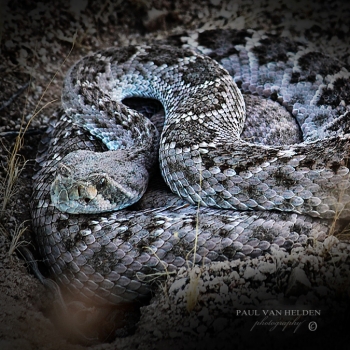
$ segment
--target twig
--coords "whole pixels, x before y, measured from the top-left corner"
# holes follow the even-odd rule
[[[9,99],[0,106],[0,111],[4,109],[10,105],[13,101],[27,89],[30,83],[30,81],[29,81],[21,87],[17,92],[10,97],[10,99]]]

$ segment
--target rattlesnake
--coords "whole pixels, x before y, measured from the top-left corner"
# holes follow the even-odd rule
[[[323,240],[329,233],[331,220],[337,217],[340,221],[348,217],[350,208],[349,170],[347,160],[349,153],[348,114],[350,102],[349,73],[341,62],[313,50],[303,43],[251,30],[212,30],[190,36],[176,36],[150,46],[132,46],[102,50],[77,62],[67,74],[62,95],[62,106],[41,144],[37,158],[39,169],[34,178],[31,209],[37,241],[42,255],[58,281],[82,297],[101,303],[129,302],[149,295],[151,288],[148,277],[160,272],[170,273],[188,264],[257,256],[272,249],[288,249],[305,244],[308,238]],[[149,176],[154,172],[158,144],[160,166],[163,178],[177,197],[166,194],[147,208],[126,207],[138,201],[146,190]],[[126,105],[129,97],[156,98],[164,105],[165,121],[161,137],[151,120]],[[143,203],[163,192],[157,191],[143,197]]]

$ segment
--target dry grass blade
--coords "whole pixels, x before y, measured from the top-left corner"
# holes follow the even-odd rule
[[[150,247],[145,247],[145,249],[149,250],[152,255],[160,262],[164,269],[164,272],[158,272],[150,274],[145,275],[140,273],[136,273],[136,277],[140,280],[146,280],[149,282],[151,282],[161,277],[166,276],[167,278],[171,275],[169,274],[175,274],[175,270],[174,272],[169,272],[167,268],[167,264],[161,260],[154,250]]]
[[[0,216],[0,220],[5,215],[5,211],[8,204],[11,199],[16,193],[16,186],[17,180],[24,167],[25,163],[22,158],[18,153],[21,147],[20,143],[21,141],[16,140],[15,144],[13,148],[12,152],[9,152],[9,156],[7,156],[7,166],[5,169],[5,173],[6,173],[5,177],[1,182],[0,187],[1,185],[2,201]]]
[[[22,241],[18,241],[27,229],[29,227],[25,226],[25,222],[23,222],[19,225],[16,225],[14,232],[11,236],[12,236],[12,240],[10,245],[9,254],[10,255],[12,255],[19,246],[25,244],[29,244],[28,242]]]
[[[199,292],[199,283],[201,275],[201,271],[199,267],[195,266],[196,267],[193,267],[189,273],[190,280],[189,283],[188,288],[186,292],[186,308],[188,312],[191,312],[197,304],[198,300]]]
[[[24,135],[33,119],[45,108],[57,100],[52,100],[46,104],[32,115],[30,119],[27,124],[23,128],[23,118],[22,123],[18,136],[16,138],[12,151],[7,152],[10,154],[7,157],[7,166],[5,169],[6,174],[5,178],[0,185],[2,189],[2,202],[0,214],[0,219],[2,219],[5,214],[7,206],[11,199],[16,193],[16,187],[17,181],[19,177],[25,166],[26,162],[23,158],[19,153],[23,146],[24,142]]]
[[[194,246],[192,250],[187,254],[187,260],[189,255],[193,252],[193,256],[192,267],[191,271],[189,273],[189,277],[190,279],[186,295],[186,308],[188,312],[191,312],[197,304],[199,293],[199,284],[201,273],[199,266],[195,266],[196,260],[196,255],[198,242],[199,228],[200,204],[201,206],[200,200],[197,205],[196,216],[196,222],[195,235]],[[202,187],[202,171],[200,168],[199,175],[199,182],[200,190]]]
[[[345,194],[345,189],[341,190],[340,190],[338,195],[334,196],[339,198],[337,198],[337,209],[329,230],[329,235],[335,235],[338,239],[343,240],[350,240],[350,235],[349,224],[344,228],[340,231],[337,227],[340,219],[343,213],[342,213],[344,209],[344,205],[341,203],[344,203],[343,197]],[[345,166],[348,167],[348,163],[346,163]]]
[[[27,229],[28,227],[25,226],[25,222],[23,222],[19,225],[16,225],[13,231],[14,232],[9,232],[1,223],[0,226],[0,233],[4,236],[11,240],[10,247],[8,253],[10,255],[12,255],[17,248],[21,245],[25,244],[29,244],[29,242],[23,241],[18,241]]]

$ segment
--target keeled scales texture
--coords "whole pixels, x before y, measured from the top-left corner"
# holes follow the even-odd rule
[[[337,216],[347,219],[350,209],[348,156],[349,152],[348,115],[350,101],[349,73],[341,63],[309,49],[300,43],[252,31],[218,30],[198,34],[195,41],[172,37],[165,46],[114,48],[104,50],[80,60],[68,73],[63,91],[61,111],[43,143],[37,159],[40,169],[35,177],[32,207],[33,223],[41,251],[56,278],[74,292],[96,301],[117,303],[137,299],[148,295],[151,289],[147,276],[159,272],[172,272],[192,261],[196,242],[194,262],[198,263],[254,256],[270,250],[271,245],[284,250],[305,243],[308,237],[323,240],[329,232],[330,220]],[[163,177],[172,191],[192,204],[200,204],[199,212],[195,205],[169,206],[154,209],[110,211],[134,203],[143,195],[156,157],[159,137],[155,126],[145,117],[120,102],[128,97],[146,97],[161,100],[165,110],[165,124],[160,140],[159,161]],[[248,114],[245,128],[245,105],[234,80],[243,92],[257,96],[246,97]],[[297,143],[301,133],[291,119],[292,114],[300,127],[303,142]],[[259,102],[267,98],[277,102]],[[194,53],[188,46],[205,55]],[[254,114],[254,104],[258,112]],[[96,155],[92,151],[103,152]]]

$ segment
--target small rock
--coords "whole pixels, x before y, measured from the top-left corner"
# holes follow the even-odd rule
[[[288,284],[285,295],[288,296],[298,296],[305,293],[311,288],[311,284],[305,273],[301,268],[297,267],[292,270],[292,271],[289,278]]]
[[[228,292],[229,290],[227,285],[226,284],[222,284],[220,288],[220,289],[219,293],[222,294],[228,294]]]
[[[319,296],[324,297],[329,293],[329,289],[327,287],[323,286],[319,286],[314,288],[316,292]]]
[[[275,272],[276,272],[276,264],[272,263],[263,263],[265,264],[260,264],[259,268],[258,268],[261,273],[267,274],[271,274]]]
[[[257,271],[254,269],[248,266],[245,270],[243,277],[244,279],[248,279],[254,277],[256,275]]]
[[[325,239],[324,244],[325,249],[329,250],[339,242],[339,240],[334,236],[330,236]]]
[[[213,325],[213,329],[214,327],[215,332],[220,332],[225,329],[226,325],[227,327],[228,320],[224,318],[221,317],[214,320]]]

